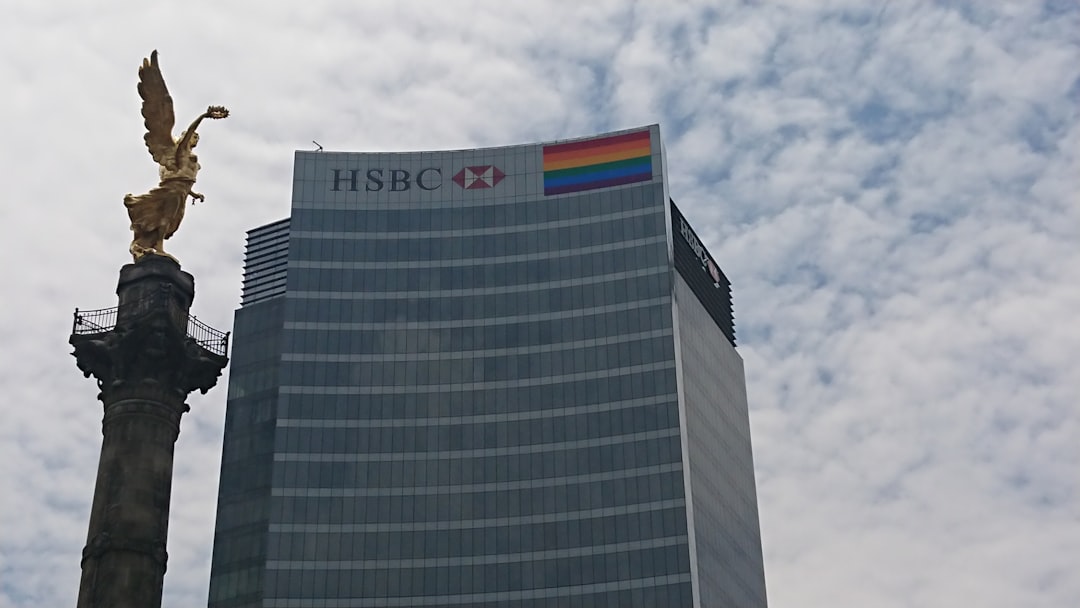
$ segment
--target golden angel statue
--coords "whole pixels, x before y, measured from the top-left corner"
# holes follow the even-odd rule
[[[206,200],[204,196],[192,190],[200,166],[193,151],[199,139],[196,129],[204,118],[220,119],[229,116],[228,110],[221,106],[211,106],[193,121],[177,141],[172,135],[175,119],[172,99],[168,91],[159,67],[156,49],[148,59],[144,59],[139,71],[138,91],[143,101],[141,110],[147,132],[144,136],[145,143],[152,157],[160,166],[160,185],[145,194],[135,196],[129,193],[123,198],[130,220],[133,239],[129,250],[136,262],[147,253],[172,257],[163,250],[163,241],[174,234],[183,219],[188,196],[193,202]]]

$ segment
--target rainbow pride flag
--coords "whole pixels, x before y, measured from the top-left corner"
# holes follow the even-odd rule
[[[650,131],[645,130],[636,132],[597,139],[545,146],[543,152],[544,190],[545,195],[569,193],[651,180],[652,176]]]

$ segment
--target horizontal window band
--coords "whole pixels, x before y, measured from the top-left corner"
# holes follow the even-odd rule
[[[436,321],[368,322],[331,322],[285,321],[284,330],[326,330],[339,331],[362,330],[383,330],[396,329],[405,330],[462,328],[471,327],[482,327],[563,319],[617,312],[650,307],[658,305],[671,305],[671,296],[659,297],[565,311],[512,315],[500,317]]]
[[[463,520],[459,519],[439,521],[399,523],[342,524],[305,524],[269,523],[269,533],[339,534],[354,533],[411,532],[490,529],[488,528],[523,526],[573,521],[582,522],[609,517],[652,512],[685,507],[685,499],[675,499],[610,507],[513,517],[501,517]]]
[[[680,435],[680,428],[664,429],[589,439],[493,448],[484,448],[414,452],[344,453],[313,453],[275,452],[273,460],[277,462],[339,463],[385,462],[468,459],[529,454],[541,454],[566,451],[585,448],[621,445],[649,440],[676,437]]]
[[[263,289],[252,291],[246,291],[242,292],[242,303],[248,303],[254,300],[258,300],[285,295],[285,290],[283,286],[279,288]]]
[[[255,243],[249,243],[244,247],[245,258],[250,259],[254,259],[279,255],[287,251],[289,242],[289,232],[284,232],[273,239]]]
[[[372,598],[298,599],[264,599],[262,605],[266,608],[420,608],[426,606],[444,607],[454,605],[470,608],[480,602],[509,602],[533,599],[557,598],[562,599],[592,594],[643,589],[691,583],[691,575],[686,573],[609,582],[513,591],[449,595],[403,596]]]
[[[291,221],[290,217],[287,217],[271,223],[250,230],[246,233],[248,239],[259,238],[263,236],[288,229]]]
[[[279,390],[281,394],[313,395],[348,395],[436,393],[455,391],[464,391],[549,385],[582,380],[606,378],[675,368],[674,360],[654,363],[602,370],[595,372],[584,372],[523,379],[439,384],[413,385],[341,386],[324,386],[282,385]]]
[[[242,298],[241,306],[244,307],[257,303],[261,303],[261,302],[284,296],[284,291],[279,292],[271,292],[261,296],[248,297]]]
[[[403,353],[393,354],[374,353],[370,354],[340,354],[284,353],[280,356],[283,362],[319,362],[342,363],[378,362],[431,361],[451,361],[495,356],[552,353],[557,353],[569,350],[626,343],[665,337],[674,335],[671,327],[652,331],[557,343],[549,343],[541,345],[464,351]]]
[[[244,270],[244,274],[249,274],[262,271],[280,266],[284,266],[287,262],[288,252],[287,248],[282,248],[282,250],[271,255],[257,257],[253,257],[249,255],[245,257]]]
[[[613,188],[601,193],[592,192],[570,197],[563,196],[558,198],[543,195],[542,186],[531,192],[504,193],[475,198],[454,199],[441,197],[437,194],[423,193],[424,200],[389,200],[366,196],[373,193],[349,190],[318,192],[305,192],[304,184],[310,184],[320,189],[326,186],[326,179],[293,179],[292,210],[363,211],[385,211],[391,208],[400,211],[415,211],[477,209],[505,209],[517,211],[527,206],[560,203],[562,199],[573,198],[570,204],[586,207],[595,202],[598,195],[621,201],[633,196],[640,196],[640,204],[653,211],[660,211],[668,202],[663,193],[663,176],[657,173],[649,183]],[[538,166],[531,174],[542,174],[542,167]]]
[[[269,238],[258,241],[248,241],[245,245],[245,257],[254,257],[275,255],[281,252],[287,251],[289,240],[289,231],[284,231]]]
[[[599,555],[609,555],[630,551],[637,551],[682,545],[687,545],[688,535],[670,537],[561,549],[556,549],[523,553],[511,553],[458,557],[368,560],[285,561],[267,560],[267,570],[361,570],[415,568],[430,568],[452,566],[469,566],[539,561],[553,559],[561,559]]]
[[[655,465],[597,473],[590,473],[504,482],[493,482],[453,485],[433,485],[379,488],[299,488],[279,487],[271,489],[271,495],[275,497],[298,497],[321,498],[354,497],[415,496],[424,496],[457,493],[462,494],[469,493],[515,491],[560,486],[593,484],[600,482],[641,477],[651,475],[683,471],[682,463],[675,463]],[[560,517],[565,514],[549,514],[550,517]],[[623,509],[629,507],[611,507],[617,509]],[[624,511],[609,513],[618,514]]]
[[[452,426],[512,422],[553,418],[559,418],[582,414],[616,411],[644,406],[662,404],[673,400],[673,395],[658,395],[649,397],[579,406],[554,408],[495,414],[415,418],[377,419],[300,419],[278,418],[275,425],[280,428],[393,428],[402,427],[409,428],[425,428],[435,426]]]
[[[297,230],[290,233],[291,237],[297,239],[330,240],[398,240],[408,238],[461,238],[475,236],[505,234],[527,233],[560,228],[574,227],[636,217],[655,215],[659,219],[664,217],[662,207],[635,209],[600,215],[564,220],[552,220],[530,224],[516,224],[505,226],[482,228],[433,230],[423,231],[398,231],[394,232],[384,231],[373,232],[351,231],[329,231]],[[385,210],[384,206],[377,210]]]
[[[279,275],[273,276],[257,276],[246,278],[242,281],[242,286],[243,290],[247,291],[268,285],[280,286],[284,286],[287,278],[283,271]]]
[[[671,270],[666,265],[636,270],[593,276],[585,279],[566,279],[541,283],[533,283],[495,287],[468,289],[451,289],[381,292],[351,291],[344,292],[330,291],[290,291],[288,295],[290,299],[311,300],[366,300],[404,298],[412,299],[421,298],[439,298],[494,295],[516,293],[542,292],[557,288],[585,286],[667,274]]]
[[[383,261],[377,262],[347,261],[292,260],[287,263],[289,268],[308,269],[398,269],[407,271],[421,265],[427,268],[447,268],[476,266],[482,267],[519,262],[539,261],[560,258],[596,255],[662,243],[666,243],[666,236],[659,235],[584,247],[546,251],[542,252],[510,255],[416,261]]]

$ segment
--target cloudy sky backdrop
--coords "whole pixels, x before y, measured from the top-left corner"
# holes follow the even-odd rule
[[[169,248],[198,279],[195,315],[227,330],[238,302],[245,230],[288,215],[293,149],[384,151],[481,147],[571,137],[659,122],[666,145],[672,193],[733,282],[740,347],[747,369],[768,589],[772,607],[1080,606],[1080,321],[1080,5],[1075,0],[970,2],[558,0],[542,2],[417,1],[189,2],[6,0],[0,10],[0,286],[0,607],[74,606],[100,440],[100,409],[93,381],[81,378],[67,344],[73,308],[112,307],[118,268],[130,260],[123,194],[155,186],[156,169],[143,146],[135,68],[156,47],[182,124],[211,104],[227,104],[234,116],[202,127],[200,188],[208,200],[191,211]],[[165,606],[205,606],[226,390],[223,383],[207,396],[193,396],[178,441]]]

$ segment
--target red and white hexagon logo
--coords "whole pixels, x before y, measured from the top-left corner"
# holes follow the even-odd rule
[[[707,269],[713,280],[715,286],[719,286],[720,282],[720,274],[718,268],[711,259],[707,261]]]
[[[484,166],[470,166],[462,169],[451,178],[456,184],[465,189],[482,189],[491,188],[501,182],[505,176],[501,170],[493,165],[488,165]]]

